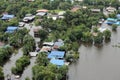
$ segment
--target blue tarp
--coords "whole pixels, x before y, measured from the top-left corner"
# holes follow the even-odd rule
[[[51,52],[48,56],[48,58],[52,59],[53,58],[64,58],[65,52],[66,51],[51,51]]]
[[[51,59],[50,62],[50,63],[54,64],[58,66],[63,66],[64,64],[64,60],[55,59]]]
[[[110,25],[115,24],[117,21],[117,19],[111,18],[107,18],[107,22],[106,23]]]
[[[8,26],[7,30],[9,31],[10,30],[15,30],[19,27],[13,26]]]
[[[111,18],[107,18],[107,21],[111,21],[116,22],[117,20],[118,19]]]
[[[8,26],[7,29],[6,33],[7,32],[11,33],[14,32],[16,30],[17,30],[18,27],[14,26]]]
[[[14,18],[14,15],[12,15],[4,14],[2,18],[0,18],[4,20]]]

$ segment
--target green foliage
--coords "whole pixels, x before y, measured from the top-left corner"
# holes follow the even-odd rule
[[[105,1],[99,0],[84,0],[84,3],[91,5],[97,6],[96,7],[100,5],[105,6],[111,6],[109,5],[116,7],[117,8],[120,4],[119,0],[103,0]]]
[[[39,54],[36,60],[37,64],[39,65],[48,66],[46,65],[50,62],[49,61],[47,57],[47,53],[42,52],[40,53]]]
[[[91,33],[92,32],[84,32],[83,35],[82,40],[83,42],[92,43],[93,41],[93,37]]]
[[[34,21],[35,25],[38,26],[40,25],[40,23],[39,19],[38,19]]]
[[[79,58],[79,52],[75,51],[71,51],[73,50],[69,51],[66,53],[65,61],[66,60],[68,62],[74,62],[78,60]]]
[[[13,52],[13,51],[12,47],[8,46],[4,46],[3,48],[0,48],[0,65],[3,65],[5,61],[9,59],[9,58]]]
[[[79,11],[73,13],[73,12],[68,11],[63,15],[65,16],[64,20],[68,26],[72,26],[70,25],[75,26],[77,26],[81,24],[84,24],[86,27],[91,28],[93,24],[94,25],[97,25],[98,21],[99,18],[103,18],[103,16],[104,18],[103,13],[95,14],[91,14],[91,11],[88,9],[83,10],[85,9],[83,9]]]
[[[100,32],[99,31],[97,27],[94,27],[93,30],[93,32],[98,33],[96,32]]]
[[[104,38],[105,36],[105,40],[109,40],[111,36],[111,31],[110,30],[106,30],[103,32]]]
[[[117,27],[117,25],[115,24],[112,25],[112,30],[115,31],[116,31]]]
[[[25,80],[30,80],[30,78],[28,77],[26,77]]]
[[[16,67],[12,67],[12,69],[11,69],[13,74],[21,74],[25,68],[26,66],[30,64],[30,60],[28,56],[24,56],[22,57],[16,61]]]
[[[46,37],[47,39],[48,32],[44,30],[41,30],[40,28],[39,32],[39,36],[41,40],[41,41],[45,40]]]
[[[99,32],[98,31],[97,36],[92,37],[94,38],[94,43],[97,44],[102,44],[103,40],[103,33]]]
[[[14,19],[12,19],[7,23],[11,26],[18,26],[18,19],[16,18],[12,18]]]
[[[23,39],[23,45],[24,43],[23,50],[24,55],[28,55],[30,51],[31,52],[35,50],[35,41],[33,37],[29,35],[25,35]]]
[[[39,65],[34,66],[32,70],[33,70],[33,80],[54,80],[55,79],[60,80],[65,76],[68,71],[68,67],[66,66],[64,66],[60,67],[60,68],[55,65],[49,64],[49,65],[45,67],[43,66],[37,66]]]
[[[4,75],[2,67],[0,65],[0,80],[4,80]]]
[[[25,28],[17,30],[14,34],[11,34],[11,36],[9,37],[9,44],[13,46],[16,48],[20,47],[23,44],[23,38],[24,38],[24,36],[28,33],[28,30]],[[14,36],[13,36],[14,35]]]

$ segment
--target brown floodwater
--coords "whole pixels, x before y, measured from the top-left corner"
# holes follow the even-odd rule
[[[111,41],[107,43],[103,43],[103,46],[98,48],[99,47],[93,46],[95,45],[89,46],[81,45],[79,49],[80,55],[80,56],[79,60],[75,63],[69,66],[69,70],[68,74],[69,76],[69,80],[120,80],[120,47],[117,47],[117,45],[120,46],[120,27],[118,27],[117,30],[117,32],[112,32],[112,34]]]

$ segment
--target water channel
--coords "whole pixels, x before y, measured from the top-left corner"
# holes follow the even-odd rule
[[[120,80],[120,48],[118,47],[114,47],[114,45],[119,45],[120,47],[120,27],[118,27],[117,32],[112,32],[111,42],[107,43],[104,43],[103,46],[98,48],[99,47],[93,46],[95,45],[89,46],[81,45],[79,49],[80,53],[80,58],[77,63],[75,63],[71,65],[70,64],[69,71],[69,80]]]

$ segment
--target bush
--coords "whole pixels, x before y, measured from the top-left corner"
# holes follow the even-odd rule
[[[113,24],[112,26],[112,30],[115,31],[116,31],[117,27],[117,25]]]
[[[1,65],[0,68],[0,80],[4,80],[4,75]]]
[[[12,67],[12,73],[15,74],[21,74],[26,66],[30,64],[30,60],[28,56],[24,56],[22,57],[16,61],[16,67]]]

